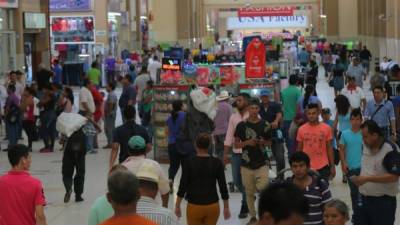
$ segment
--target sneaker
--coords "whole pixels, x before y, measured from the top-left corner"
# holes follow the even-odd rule
[[[70,201],[71,193],[72,195],[72,190],[70,190],[66,192],[64,198],[64,203],[68,203]]]
[[[246,204],[242,204],[241,209],[239,215],[238,214],[239,219],[242,219],[247,218],[248,214],[249,211],[247,206]]]
[[[53,152],[53,149],[47,148],[42,148],[42,150],[41,148],[39,152],[42,153],[49,153]]]
[[[257,219],[254,217],[252,217],[246,225],[252,225],[257,223]]]
[[[92,151],[87,152],[90,154],[97,154],[97,151],[96,150],[92,150]]]
[[[82,202],[85,200],[79,195],[75,197],[75,202]]]

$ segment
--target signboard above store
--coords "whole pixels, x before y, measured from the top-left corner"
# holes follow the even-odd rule
[[[91,0],[49,0],[49,8],[50,12],[65,12],[84,11],[91,11]]]
[[[297,16],[277,16],[255,17],[229,17],[227,20],[227,30],[248,29],[252,29],[275,28],[304,28],[308,26],[308,20],[307,16],[301,15]]]
[[[0,0],[0,8],[18,8],[18,0]]]
[[[251,7],[239,8],[238,11],[238,17],[256,17],[275,16],[293,16],[294,14],[294,10],[297,8],[293,6],[285,6],[281,7]]]

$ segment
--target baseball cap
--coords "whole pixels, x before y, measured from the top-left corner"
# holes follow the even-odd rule
[[[129,148],[132,150],[144,150],[146,148],[146,144],[144,139],[140,136],[133,136],[129,139],[128,144]]]
[[[267,96],[267,97],[271,96],[272,92],[270,90],[266,89],[262,89],[260,93],[260,97]]]
[[[144,163],[143,163],[136,174],[136,176],[139,178],[137,179],[149,181],[157,183],[159,182],[159,176],[157,168],[154,163],[146,162]]]

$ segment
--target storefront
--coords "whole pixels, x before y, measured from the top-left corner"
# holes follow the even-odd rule
[[[221,38],[227,38],[231,40],[240,41],[243,37],[256,34],[263,36],[266,40],[279,33],[284,33],[283,36],[290,34],[301,33],[307,35],[314,35],[318,33],[320,28],[319,8],[318,4],[308,3],[310,4],[267,5],[262,5],[231,8],[223,8],[207,7],[206,20],[206,26],[209,33],[217,34]]]
[[[107,13],[107,3],[102,1],[83,0],[77,1],[55,0],[50,0],[49,11],[50,9],[50,31],[51,53],[52,59],[59,59],[63,67],[63,83],[70,85],[77,85],[81,84],[81,80],[90,67],[92,62],[97,59],[100,63],[100,69],[103,70],[101,63],[101,59],[108,46],[107,36],[108,32]]]
[[[18,8],[18,1],[9,1],[5,2],[1,1],[0,4],[0,78],[3,78],[6,73],[11,70],[16,70],[16,34],[15,29],[13,25],[13,21],[14,21],[13,17],[15,13],[15,8]]]

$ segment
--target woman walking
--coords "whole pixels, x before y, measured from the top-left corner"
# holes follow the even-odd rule
[[[177,100],[172,103],[173,109],[170,116],[167,121],[168,129],[168,151],[170,162],[170,166],[168,171],[169,175],[170,185],[172,194],[173,190],[173,182],[176,175],[181,165],[183,168],[184,161],[188,158],[193,156],[191,155],[184,154],[178,151],[177,144],[177,136],[181,133],[181,129],[185,120],[186,114],[182,109],[183,105],[182,101]]]
[[[230,212],[228,198],[229,198],[224,171],[224,167],[221,160],[210,156],[208,152],[211,142],[211,136],[205,133],[201,133],[197,138],[195,142],[197,150],[197,156],[185,162],[180,183],[176,205],[175,212],[178,217],[181,217],[181,206],[182,199],[186,196],[188,201],[187,210],[187,225],[213,225],[217,224],[220,212],[219,201],[216,184],[218,181],[219,191],[224,203],[224,207],[223,212],[225,221],[230,218]]]
[[[333,70],[332,77],[328,80],[333,79],[333,84],[335,97],[337,96],[344,87],[344,74],[345,70],[344,69],[345,67],[339,58],[338,60],[337,58],[336,63],[333,67]]]

